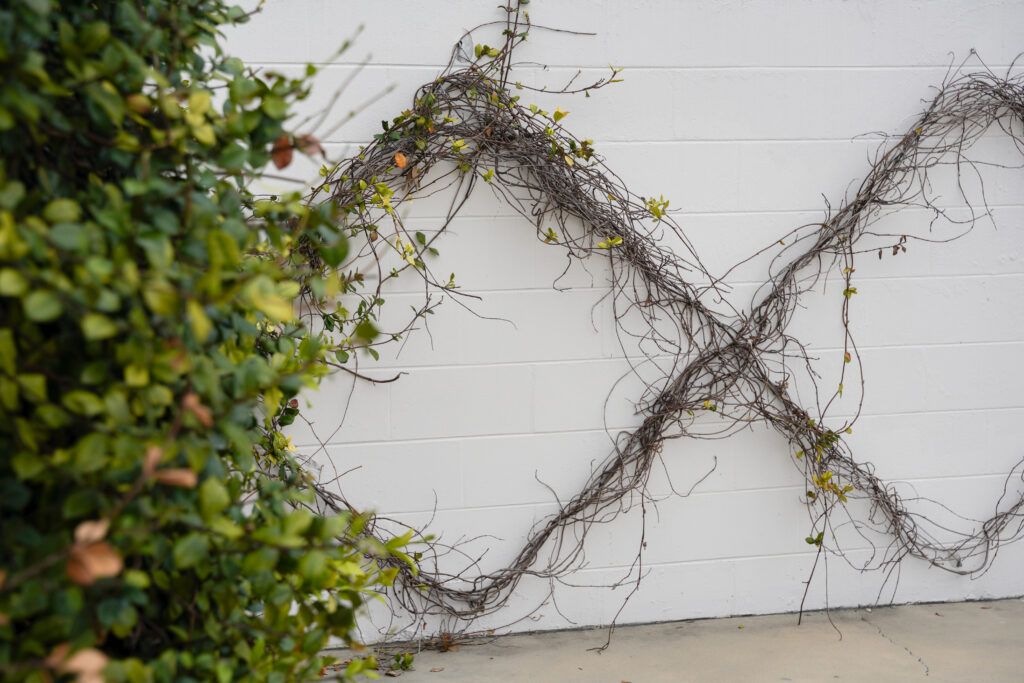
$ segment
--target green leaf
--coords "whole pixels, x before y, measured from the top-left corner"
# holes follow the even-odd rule
[[[172,554],[175,566],[179,569],[186,569],[197,565],[207,559],[209,544],[207,537],[194,531],[181,538],[174,544]]]
[[[25,480],[34,478],[45,470],[47,466],[46,461],[35,454],[23,450],[16,453],[11,460],[11,464],[16,476],[20,479]]]
[[[94,432],[81,439],[76,446],[74,462],[76,468],[82,472],[95,472],[107,465],[110,454],[109,447],[109,440],[105,435]]]
[[[81,325],[84,336],[89,340],[101,340],[115,336],[118,332],[118,327],[111,319],[104,315],[96,313],[89,313],[82,318]]]
[[[40,15],[45,15],[49,13],[51,8],[49,0],[24,0],[24,4],[34,12]]]
[[[150,381],[149,369],[145,366],[133,365],[128,365],[124,367],[124,380],[127,385],[131,387],[144,387],[148,385]]]
[[[354,336],[362,340],[369,342],[374,340],[379,334],[379,330],[375,327],[371,321],[364,319],[358,323],[354,331]]]
[[[18,271],[12,268],[4,268],[0,270],[0,296],[13,297],[20,297],[28,290],[29,284],[27,279]]]
[[[213,328],[213,325],[203,306],[196,300],[191,299],[187,302],[186,307],[190,325],[197,342],[203,343],[208,339]]]
[[[278,97],[272,96],[264,99],[261,106],[263,112],[273,119],[281,120],[287,116],[288,106],[284,100]]]
[[[28,400],[35,403],[44,403],[47,399],[46,377],[42,374],[27,373],[29,374],[19,374],[16,381],[23,391],[24,397]]]
[[[59,223],[52,228],[50,232],[50,238],[54,245],[63,250],[81,252],[88,248],[88,238],[86,232],[80,224],[74,223]]]
[[[28,319],[35,322],[48,322],[57,318],[63,311],[62,303],[56,294],[48,290],[34,290],[22,299],[25,314]]]
[[[337,240],[330,244],[324,243],[319,245],[318,250],[325,263],[332,268],[339,266],[348,255],[349,247],[348,242],[343,235],[339,235]]]
[[[14,375],[16,371],[17,348],[15,343],[13,331],[8,328],[0,328],[0,373],[10,375]]]
[[[103,411],[104,407],[103,401],[94,393],[83,390],[73,390],[64,395],[62,399],[62,404],[71,412],[79,415],[92,416],[98,414]]]
[[[294,311],[293,304],[289,300],[277,295],[270,295],[253,302],[253,306],[272,320],[280,322],[286,322],[290,320],[294,317]]]
[[[314,550],[305,554],[299,562],[299,572],[306,580],[311,581],[317,580],[327,571],[328,565],[328,558],[327,554],[319,550]]]
[[[224,516],[220,516],[212,519],[209,523],[209,528],[213,531],[231,540],[237,539],[243,536],[245,532],[240,526]]]
[[[25,187],[20,181],[9,181],[5,184],[0,184],[0,207],[8,209],[15,209],[25,195]],[[0,129],[2,129],[2,113],[5,111],[0,106]]]
[[[218,480],[212,477],[208,477],[199,488],[199,500],[200,512],[203,518],[208,521],[225,509],[230,503],[230,497],[226,487]]]
[[[49,223],[74,222],[78,220],[81,214],[81,207],[77,202],[71,199],[63,198],[53,200],[47,204],[43,212],[44,217]]]

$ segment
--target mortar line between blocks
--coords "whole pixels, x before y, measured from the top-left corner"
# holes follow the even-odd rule
[[[558,507],[560,503],[552,500],[504,504],[422,508],[413,510],[383,511],[379,514],[391,518],[403,515],[418,515],[440,513],[476,513],[480,512],[537,508]],[[807,487],[806,483],[797,485],[784,485],[742,488],[727,488],[707,490],[695,489],[686,499],[695,499],[766,493],[780,493],[791,492],[800,497]],[[986,474],[954,475],[908,479],[886,479],[887,484],[918,484],[953,480],[964,481],[996,480],[1001,481],[1006,478],[1007,473],[990,473]],[[659,501],[682,499],[670,492],[651,492],[659,497]],[[854,497],[853,501],[860,500]]]
[[[673,360],[671,356],[617,356],[565,359],[551,359],[508,361],[500,361],[454,364],[425,364],[419,365],[412,363],[382,364],[363,372],[406,370],[434,371],[463,370],[533,366],[599,364],[608,364],[623,363],[628,361]],[[857,346],[857,350],[862,354],[866,352],[923,349],[931,350],[949,348],[962,349],[1001,346],[1012,346],[1024,344],[1024,339],[997,341],[982,341],[922,343],[907,344],[873,345],[862,344]],[[806,348],[814,361],[815,356],[843,351],[843,347],[816,347],[810,346]],[[631,371],[623,366],[623,374]]]
[[[549,437],[554,435],[571,434],[599,433],[608,435],[635,429],[637,425],[629,425],[609,428],[593,427],[552,431],[512,432],[425,437],[417,438],[328,441],[322,446],[316,442],[295,442],[297,448],[313,448],[319,450],[326,448],[404,444],[518,437]],[[860,419],[934,415],[949,415],[1024,410],[1024,405],[974,408],[967,408],[909,411],[889,411],[877,413],[862,413]],[[843,420],[853,416],[837,414],[828,416],[832,420]],[[764,427],[752,422],[751,427]],[[609,438],[609,448],[613,445]]]

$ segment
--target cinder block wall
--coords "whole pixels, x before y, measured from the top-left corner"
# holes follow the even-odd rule
[[[675,0],[531,2],[534,23],[596,34],[577,36],[535,30],[520,52],[522,82],[558,88],[580,69],[579,83],[596,80],[614,63],[626,80],[583,99],[524,95],[523,101],[572,112],[563,123],[580,137],[591,138],[612,169],[639,194],[665,196],[710,270],[718,273],[799,225],[821,219],[825,197],[835,206],[866,172],[880,138],[864,134],[903,132],[951,68],[976,52],[994,71],[1004,72],[1024,46],[1024,5],[1010,0],[945,0],[932,2]],[[631,402],[640,397],[636,380],[617,382],[629,368],[612,322],[605,263],[573,268],[552,287],[567,265],[562,251],[537,240],[534,228],[481,186],[442,239],[433,267],[481,299],[443,303],[428,325],[378,361],[360,358],[360,370],[378,378],[405,372],[396,383],[370,387],[342,374],[329,379],[304,413],[327,446],[319,449],[307,428],[296,428],[295,439],[339,484],[353,502],[457,541],[488,570],[511,560],[529,529],[575,491],[610,450],[610,434],[639,423]],[[1024,171],[984,170],[985,188],[998,228],[983,220],[971,234],[951,244],[914,243],[899,257],[864,255],[856,267],[852,321],[864,361],[864,412],[849,440],[856,455],[912,493],[934,498],[970,519],[990,516],[1010,468],[1021,458],[1024,374]],[[802,480],[779,436],[756,428],[721,441],[671,441],[650,486],[664,500],[646,509],[645,580],[618,618],[620,623],[796,610],[813,560]],[[493,2],[271,0],[246,28],[229,34],[229,49],[252,65],[287,73],[324,60],[362,24],[352,49],[322,70],[306,111],[318,111],[340,84],[357,72],[329,122],[359,109],[323,146],[334,159],[347,155],[411,102],[414,88],[437,75],[463,30],[501,17]],[[521,631],[609,623],[618,612],[629,588],[607,589],[625,575],[638,551],[642,516],[639,509],[591,532],[579,571],[530,617],[509,627]],[[1005,547],[989,573],[972,581],[908,559],[897,576],[858,573],[837,557],[826,564],[831,606],[1024,595],[1024,543]],[[827,387],[841,364],[840,282],[828,279],[806,297],[791,330],[810,345]],[[544,601],[551,585],[527,580],[508,610],[478,624],[487,629],[513,622]],[[767,273],[761,260],[732,276],[730,300],[743,307]],[[447,203],[432,197],[414,203],[406,225],[429,234]],[[386,308],[397,320],[423,297],[412,278],[389,290]],[[883,223],[888,232],[928,235],[927,214],[911,210]],[[1020,162],[1006,139],[994,133],[978,145],[979,158]],[[825,567],[820,567],[806,604],[813,609],[825,605]],[[669,496],[672,486],[684,491],[717,462],[717,469],[687,498]],[[866,543],[851,541],[849,557],[856,564],[871,555]],[[299,161],[288,172],[314,179],[316,164]],[[496,43],[495,29],[481,28],[473,41]],[[374,627],[404,626],[377,613]],[[956,234],[941,225],[932,236]]]

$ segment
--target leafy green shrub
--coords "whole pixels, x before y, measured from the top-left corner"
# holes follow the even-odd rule
[[[291,246],[302,243],[330,266],[342,261],[346,247],[330,203],[309,209],[297,195],[258,201],[245,189],[281,142],[290,103],[305,96],[308,81],[254,76],[218,49],[217,26],[245,19],[243,12],[215,0],[79,1],[15,0],[0,9],[0,677],[7,681],[88,680],[302,680],[324,664],[317,654],[331,635],[348,640],[355,610],[373,586],[389,582],[394,574],[362,559],[395,551],[360,537],[363,520],[354,516],[320,517],[308,511],[307,477],[293,459],[274,418],[294,416],[294,396],[322,375],[328,344],[294,320],[292,302],[301,282],[320,297],[345,286],[336,276],[307,272]]]

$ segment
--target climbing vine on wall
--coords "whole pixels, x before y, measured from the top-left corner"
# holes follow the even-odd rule
[[[929,179],[938,167],[976,173],[967,155],[974,142],[995,126],[1024,151],[1024,77],[954,69],[905,134],[885,140],[863,181],[838,207],[828,206],[821,221],[794,229],[779,241],[786,246],[773,255],[769,278],[758,290],[747,310],[715,311],[706,303],[725,277],[710,273],[670,212],[668,199],[639,196],[608,168],[590,140],[574,136],[564,125],[566,111],[547,112],[520,99],[535,90],[513,79],[513,51],[535,30],[555,30],[532,24],[520,1],[505,5],[499,46],[476,44],[471,54],[459,47],[442,73],[418,89],[409,108],[381,126],[383,130],[359,154],[328,170],[309,200],[345,206],[345,228],[360,254],[377,267],[375,290],[361,295],[360,312],[380,310],[383,284],[406,274],[421,278],[427,298],[412,320],[430,313],[439,298],[460,296],[453,277],[432,272],[431,256],[441,235],[475,189],[484,184],[535,225],[539,242],[564,250],[570,260],[607,259],[612,273],[611,300],[622,339],[632,338],[647,354],[671,357],[638,401],[641,426],[616,434],[615,447],[578,492],[532,530],[514,560],[498,571],[483,572],[473,563],[462,572],[443,572],[438,559],[452,549],[429,540],[416,568],[397,560],[396,604],[415,616],[442,615],[467,623],[501,608],[524,576],[563,578],[580,565],[588,530],[650,500],[646,485],[667,439],[721,437],[755,423],[770,426],[792,446],[793,461],[805,477],[808,529],[795,531],[823,555],[845,556],[834,531],[840,521],[864,535],[880,530],[889,538],[864,567],[892,568],[909,555],[956,574],[986,572],[1001,544],[1019,538],[1024,530],[1024,498],[1004,495],[999,511],[975,530],[945,542],[930,534],[923,514],[911,509],[895,487],[877,477],[871,464],[857,460],[844,440],[860,413],[836,423],[827,413],[835,401],[864,382],[849,312],[856,293],[855,262],[865,251],[902,253],[914,236],[878,234],[873,228],[882,215],[913,206],[957,223],[938,202]],[[801,296],[830,274],[845,283],[834,301],[844,329],[843,348],[831,361],[840,368],[835,385],[820,386],[806,347],[788,329]],[[407,230],[398,209],[414,198],[442,194],[451,198],[447,217],[430,236]],[[803,370],[815,384],[816,406],[802,405],[789,385]],[[348,504],[332,487],[318,484],[319,504],[341,510]],[[309,296],[306,310],[326,321],[347,316]],[[586,86],[571,81],[560,93],[585,93],[618,80],[613,67],[607,77]],[[871,513],[864,519],[853,518],[846,504],[852,499],[867,500]],[[643,573],[644,543],[640,538],[632,568],[634,590]],[[714,412],[721,428],[709,435],[699,420]],[[965,235],[988,208],[982,204],[963,225]],[[348,281],[365,285],[365,277],[353,268]],[[1019,462],[1006,482],[1022,475]],[[666,235],[682,249],[666,247]]]

